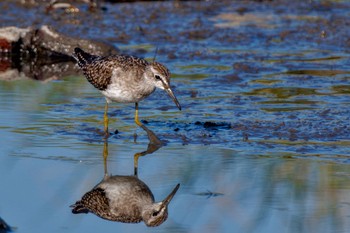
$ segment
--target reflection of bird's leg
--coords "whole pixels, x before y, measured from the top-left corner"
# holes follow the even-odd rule
[[[145,126],[142,124],[139,126],[142,127],[147,133],[149,139],[149,143],[146,151],[140,152],[135,154],[134,157],[134,175],[137,176],[138,172],[138,161],[139,157],[144,156],[148,154],[150,154],[156,151],[163,146],[163,144],[154,133],[154,132],[150,130]]]
[[[142,157],[142,152],[138,153],[137,152],[134,156],[134,175],[137,176],[138,174],[138,160],[141,155]]]
[[[139,121],[138,114],[138,104],[136,101],[135,106],[135,122],[138,126],[142,126],[143,124]]]
[[[148,153],[152,153],[156,150],[163,146],[163,145],[162,141],[158,138],[154,132],[146,127],[145,125],[141,125],[141,128],[147,133],[149,140],[149,147],[152,146],[156,147],[154,148],[156,149],[151,151],[149,148],[147,149]]]
[[[150,153],[147,151],[143,151],[145,152],[140,152],[135,154],[134,157],[134,175],[137,176],[138,174],[138,161],[139,157],[144,156]]]
[[[108,130],[108,103],[106,99],[106,101],[104,115],[104,126],[105,136],[107,139],[109,135]]]
[[[108,176],[107,166],[108,152],[108,142],[106,138],[104,141],[103,155],[104,163],[104,168],[105,176]]]

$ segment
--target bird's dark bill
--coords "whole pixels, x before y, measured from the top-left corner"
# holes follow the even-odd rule
[[[176,97],[170,88],[166,89],[165,89],[168,94],[172,99],[178,108],[180,110],[181,110],[181,106]]]
[[[163,200],[163,204],[166,206],[168,205],[178,190],[180,186],[180,184],[177,184],[176,186],[170,194]]]

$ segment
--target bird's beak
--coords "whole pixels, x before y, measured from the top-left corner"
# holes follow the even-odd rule
[[[168,205],[176,193],[180,186],[180,184],[177,184],[176,186],[170,194],[162,201],[162,205],[164,206],[168,206]]]
[[[172,99],[180,111],[181,111],[181,107],[180,104],[174,94],[170,88],[165,88],[165,90]]]

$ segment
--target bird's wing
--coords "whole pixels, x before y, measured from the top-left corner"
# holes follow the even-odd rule
[[[103,217],[101,213],[106,214],[110,213],[109,212],[109,201],[105,194],[104,190],[100,188],[97,188],[90,191],[85,194],[84,195],[81,200],[76,202],[75,204],[70,207],[74,208],[72,209],[72,213],[77,214],[82,213],[86,213],[91,212],[99,216]]]
[[[116,65],[113,61],[106,59],[99,59],[101,60],[96,60],[84,66],[82,69],[88,81],[96,88],[102,91],[106,89],[107,87],[111,82],[112,72]]]
[[[114,55],[116,56],[111,56],[97,59],[86,65],[82,67],[82,69],[88,81],[96,88],[102,91],[107,89],[108,85],[113,82],[112,77],[117,78],[125,76],[125,74],[131,75],[133,77],[142,77],[139,73],[143,73],[148,63],[144,59],[137,58],[130,56],[126,56]]]

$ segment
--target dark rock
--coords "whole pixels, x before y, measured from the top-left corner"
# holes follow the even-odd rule
[[[11,77],[27,77],[39,80],[53,79],[78,73],[74,60],[71,55],[75,47],[79,47],[93,54],[100,55],[108,55],[119,52],[116,48],[108,44],[96,41],[79,39],[63,35],[57,32],[48,26],[45,25],[38,29],[30,27],[26,28],[8,27],[0,28],[0,67],[2,67],[0,71],[0,79],[5,80],[11,79]],[[14,72],[18,74],[14,76]]]
[[[52,28],[46,25],[44,25],[39,29],[28,27],[29,28],[6,27],[0,29],[0,38],[2,42],[6,41],[9,43],[5,45],[9,53],[18,54],[22,55],[25,53],[38,58],[55,58],[60,57],[63,59],[69,59],[75,47],[79,47],[88,52],[97,55],[109,55],[117,52],[116,48],[108,44],[96,41],[73,38],[59,33]]]

